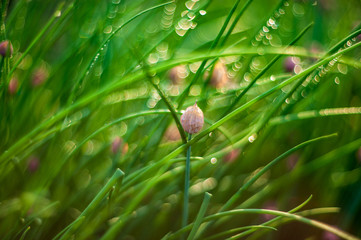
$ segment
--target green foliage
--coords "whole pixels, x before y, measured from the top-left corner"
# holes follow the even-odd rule
[[[361,235],[359,226],[361,209],[361,88],[360,80],[361,58],[360,2],[356,1],[257,0],[235,1],[189,0],[185,1],[133,0],[79,1],[1,0],[0,39],[11,41],[14,55],[0,59],[0,239],[141,239],[239,239],[247,237],[251,239],[323,239],[329,233],[345,239],[358,239]],[[179,120],[182,110],[196,102],[204,112],[205,127],[188,141]],[[191,148],[190,179],[185,181],[186,151]],[[182,213],[185,209],[189,219],[182,224]],[[183,205],[183,193],[190,198]],[[191,186],[184,192],[184,182]]]

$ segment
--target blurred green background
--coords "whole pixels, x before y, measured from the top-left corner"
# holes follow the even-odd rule
[[[236,1],[194,0],[174,2],[151,10],[133,19],[137,13],[166,2],[133,0],[79,1],[1,0],[2,19],[1,39],[11,41],[14,50],[11,58],[2,58],[0,122],[0,239],[19,239],[25,231],[25,239],[51,239],[78,217],[119,167],[125,173],[124,184],[107,196],[72,233],[75,239],[100,239],[120,218],[123,222],[116,239],[161,239],[167,232],[180,230],[181,223],[185,151],[178,154],[175,161],[169,160],[161,176],[156,168],[136,179],[137,174],[155,164],[183,143],[170,113],[143,115],[143,111],[168,109],[166,105],[153,86],[151,80],[166,94],[176,109],[182,110],[198,101],[206,120],[205,129],[221,118],[240,93],[274,57],[270,49],[283,49],[313,21],[313,26],[295,43],[298,47],[291,56],[281,56],[231,110],[249,102],[283,81],[300,73],[314,64],[335,45],[360,27],[361,2],[357,0],[240,1],[231,22],[245,5],[244,12],[228,39],[218,48],[221,52],[231,49],[239,50],[236,54],[218,59],[220,68],[210,68],[195,81],[182,106],[179,96],[194,78],[200,63],[191,58],[206,55]],[[292,90],[293,82],[252,105],[192,144],[192,160],[190,199],[190,222],[194,221],[206,190],[213,194],[207,215],[214,213],[248,180],[269,162],[291,148],[310,139],[338,132],[337,137],[314,143],[291,154],[271,168],[248,189],[236,203],[240,208],[266,208],[288,211],[314,195],[305,208],[340,207],[340,212],[309,217],[344,230],[356,236],[361,237],[361,114],[360,47],[348,52],[344,57],[315,69],[293,93],[278,105],[279,100]],[[322,230],[297,222],[277,226],[278,231],[265,231],[258,239],[334,239]],[[259,224],[267,220],[268,215],[237,215],[214,224],[202,237],[238,227]],[[335,50],[345,49],[361,41],[360,35],[351,37]],[[228,80],[219,86],[206,82],[216,73]],[[105,129],[100,128],[130,114],[142,115],[124,121],[118,121]],[[256,52],[252,54],[243,54],[242,49]],[[11,89],[12,81],[16,81],[15,91]],[[266,54],[257,54],[260,49]]]

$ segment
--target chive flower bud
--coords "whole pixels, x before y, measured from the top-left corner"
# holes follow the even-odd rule
[[[225,87],[229,81],[227,73],[227,70],[224,64],[220,62],[219,62],[215,65],[210,81],[210,85],[217,89],[219,89]]]
[[[7,40],[0,42],[0,55],[2,55],[4,57],[9,57],[11,56],[13,52],[13,48],[11,43],[9,43],[11,42]]]
[[[172,84],[176,85],[180,85],[183,81],[188,75],[188,73],[186,67],[183,65],[178,65],[180,66],[176,66],[171,69],[168,74],[170,81],[171,79]]]
[[[10,81],[8,86],[8,90],[11,95],[13,95],[17,92],[19,83],[17,78],[13,77]]]
[[[188,107],[181,117],[181,123],[184,129],[187,133],[193,134],[198,132],[202,129],[204,122],[204,118],[202,110],[198,107],[196,103],[192,106]]]

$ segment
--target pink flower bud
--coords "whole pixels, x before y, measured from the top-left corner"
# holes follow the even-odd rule
[[[44,83],[48,77],[49,73],[48,74],[48,70],[43,67],[41,67],[34,72],[32,76],[32,83],[33,87],[36,87]]]
[[[17,92],[18,88],[18,79],[14,77],[14,78],[11,79],[8,86],[8,90],[11,95],[13,95]]]
[[[277,205],[275,201],[271,200],[269,200],[269,201],[263,204],[262,208],[264,209],[273,210],[277,210]],[[262,221],[268,221],[274,218],[276,216],[269,214],[261,214],[260,217]]]
[[[177,85],[182,83],[183,79],[185,79],[187,77],[188,73],[186,67],[183,65],[178,65],[180,66],[176,66],[171,69],[168,74],[169,78],[173,84]]]
[[[297,163],[299,159],[299,155],[297,153],[293,153],[295,154],[292,154],[288,157],[286,162],[287,166],[287,167],[290,171],[293,170]]]
[[[223,63],[219,62],[215,65],[210,81],[210,85],[214,86],[213,87],[218,89],[221,88],[225,87],[229,80],[227,75],[227,71],[225,66]]]
[[[359,163],[361,164],[361,147],[360,147],[357,152],[357,158]]]
[[[181,139],[181,137],[178,129],[175,125],[171,125],[167,130],[168,131],[166,131],[164,136],[167,141],[177,141]]]
[[[31,174],[32,173],[36,172],[39,166],[39,159],[37,157],[33,156],[29,159],[28,164],[28,170]]]
[[[13,53],[13,48],[11,43],[9,43],[11,42],[7,40],[0,42],[0,55],[2,55],[4,57],[10,57]]]
[[[240,150],[239,149],[235,149],[233,150],[226,155],[223,160],[225,160],[223,161],[227,163],[231,163],[233,162],[238,158],[240,154]]]
[[[118,136],[116,136],[113,141],[111,145],[111,151],[114,155],[117,154],[121,149],[121,151],[123,155],[127,153],[128,151],[128,147],[129,149],[128,143],[124,143],[122,139]]]
[[[204,118],[202,110],[198,107],[196,103],[192,106],[188,107],[184,113],[181,117],[181,123],[185,131],[191,134],[192,134],[199,132],[202,128],[204,123]]]
[[[283,66],[285,71],[288,72],[293,72],[296,65],[297,64],[293,61],[292,57],[287,57],[284,61]]]
[[[121,138],[118,136],[116,136],[113,141],[111,145],[111,150],[113,154],[116,154],[119,150],[123,142]]]

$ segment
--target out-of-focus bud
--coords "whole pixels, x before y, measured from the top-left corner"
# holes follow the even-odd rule
[[[111,150],[113,154],[116,154],[119,150],[121,146],[123,141],[122,140],[119,136],[116,136],[113,141],[111,145]]]
[[[171,125],[167,130],[168,131],[166,131],[164,136],[167,141],[177,141],[181,139],[181,137],[178,129],[175,125]]]
[[[47,69],[45,67],[41,67],[34,72],[32,76],[32,83],[33,87],[36,87],[44,83],[48,77],[49,74]]]
[[[128,154],[129,147],[128,143],[124,143],[123,146],[122,150],[122,154],[125,155],[127,152]]]
[[[13,95],[17,92],[18,88],[18,79],[15,77],[13,77],[10,81],[8,86],[8,90],[11,95]]]
[[[111,151],[114,155],[118,153],[121,149],[123,155],[127,153],[128,151],[128,143],[124,143],[122,139],[118,136],[116,136],[113,141],[111,145]]]
[[[198,132],[202,129],[204,122],[204,118],[202,110],[198,107],[196,103],[192,106],[188,107],[181,117],[181,123],[185,131],[191,134],[197,133]]]
[[[333,233],[332,233],[328,231],[324,231],[322,235],[322,240],[338,240],[341,238],[339,237]]]
[[[291,154],[287,159],[287,167],[289,170],[293,170],[297,163],[299,159],[299,155],[297,154]]]
[[[288,72],[293,72],[296,65],[297,64],[293,61],[292,57],[289,57],[285,58],[283,65],[285,71]]]
[[[214,68],[210,81],[210,85],[217,89],[225,87],[229,81],[226,68],[224,64],[220,62],[217,62]]]
[[[181,84],[184,79],[188,76],[188,72],[185,66],[184,65],[180,65],[172,68],[169,72],[169,78],[174,85],[176,85]]]
[[[39,158],[38,158],[34,156],[33,156],[29,158],[28,165],[28,170],[31,174],[32,173],[36,172],[39,166]]]
[[[13,52],[13,48],[11,43],[9,43],[11,42],[7,40],[0,42],[0,55],[2,55],[4,57],[8,57],[12,56]]]
[[[238,149],[233,149],[233,150],[226,155],[225,154],[224,161],[224,162],[229,163],[231,163],[235,161],[239,156],[241,151]]]
[[[273,210],[277,210],[277,206],[276,202],[275,202],[271,200],[267,202],[261,207],[264,209]],[[262,221],[268,221],[274,218],[276,216],[269,214],[261,214],[260,216]]]

